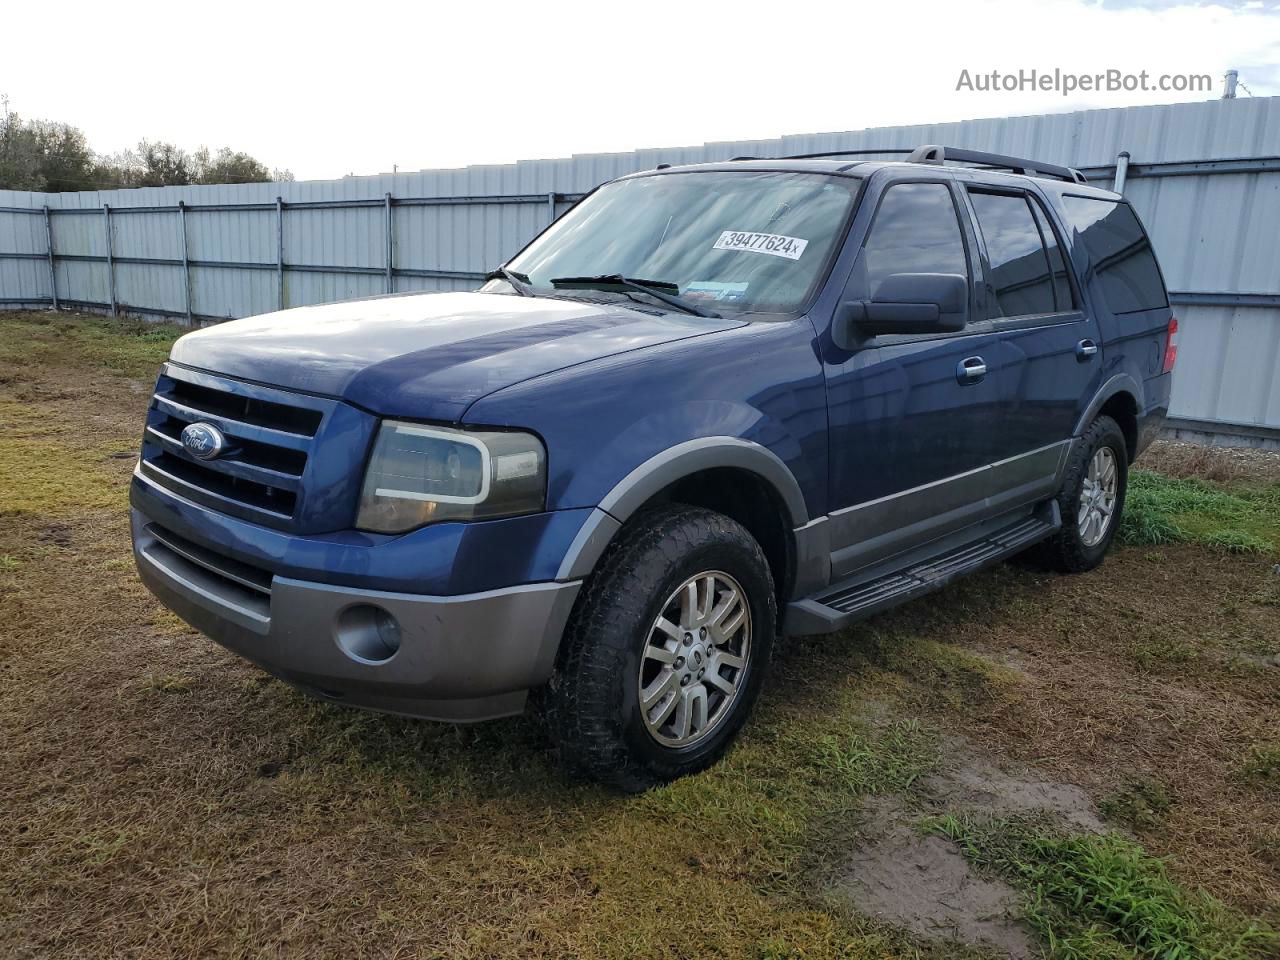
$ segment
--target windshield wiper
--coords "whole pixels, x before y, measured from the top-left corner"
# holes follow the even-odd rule
[[[486,281],[498,279],[503,280],[513,287],[519,296],[531,297],[535,296],[530,279],[527,275],[521,274],[510,270],[504,266],[500,266],[486,275]]]
[[[720,315],[683,298],[678,295],[679,288],[677,284],[668,282],[625,277],[618,274],[593,276],[553,278],[550,282],[554,288],[565,289],[637,290],[684,312],[707,318],[719,318]]]

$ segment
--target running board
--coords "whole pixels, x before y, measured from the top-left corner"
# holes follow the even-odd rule
[[[1033,515],[905,568],[868,579],[857,576],[829,587],[817,595],[790,603],[786,612],[785,632],[790,635],[811,635],[835,632],[854,622],[944,587],[957,578],[1017,553],[1048,537],[1060,528],[1061,521],[1056,502],[1052,501]]]

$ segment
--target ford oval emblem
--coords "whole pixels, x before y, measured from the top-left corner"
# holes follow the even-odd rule
[[[223,433],[213,425],[197,421],[185,427],[181,434],[181,443],[188,453],[201,460],[214,460],[227,449],[227,442]]]

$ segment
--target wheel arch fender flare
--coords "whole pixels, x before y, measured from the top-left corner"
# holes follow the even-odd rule
[[[1104,405],[1119,393],[1126,393],[1131,395],[1139,412],[1143,409],[1143,387],[1133,376],[1126,373],[1118,373],[1107,379],[1098,390],[1076,423],[1073,432],[1073,437],[1079,437],[1089,426],[1098,415]]]
[[[590,573],[616,533],[640,508],[657,494],[677,481],[705,470],[717,468],[737,468],[756,474],[776,492],[787,512],[790,527],[796,530],[809,522],[809,513],[798,481],[782,459],[761,444],[731,436],[712,436],[688,440],[656,454],[633,469],[603,497],[571,543],[557,573],[557,580],[579,579]]]

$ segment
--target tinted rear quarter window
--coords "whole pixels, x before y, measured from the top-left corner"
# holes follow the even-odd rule
[[[1078,233],[1091,261],[1091,269],[1112,312],[1118,314],[1168,307],[1168,299],[1151,245],[1136,215],[1127,203],[1097,198],[1066,195],[1061,199],[1066,220]]]
[[[1076,305],[1073,291],[1062,249],[1055,230],[1039,200],[1033,198],[1032,209],[1044,239],[1052,273],[1056,308],[1060,312],[1074,310]]]

